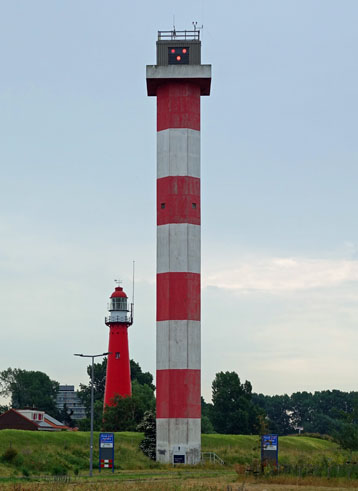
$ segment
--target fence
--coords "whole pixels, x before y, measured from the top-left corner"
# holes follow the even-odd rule
[[[201,455],[201,461],[202,463],[209,462],[211,463],[224,465],[224,461],[215,453],[213,452],[202,452]]]

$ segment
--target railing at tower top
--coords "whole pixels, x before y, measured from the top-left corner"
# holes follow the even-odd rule
[[[134,303],[130,304],[131,308],[131,310],[119,311],[121,313],[116,314],[115,311],[111,311],[109,316],[105,316],[105,322],[107,325],[111,323],[125,323],[131,325],[133,324],[134,310]]]
[[[158,31],[158,41],[161,40],[200,40],[200,30],[188,30],[180,31],[173,30],[169,31]]]
[[[125,323],[132,324],[133,320],[130,312],[125,314],[119,315],[115,315],[111,314],[110,316],[106,316],[105,318],[105,322],[106,324],[111,323]]]

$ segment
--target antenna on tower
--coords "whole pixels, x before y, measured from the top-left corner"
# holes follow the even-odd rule
[[[175,38],[176,34],[175,21],[175,14],[173,14],[173,35]]]
[[[134,308],[134,295],[135,277],[135,262],[133,259],[133,266],[132,283],[132,295],[131,312],[131,321],[133,324]]]
[[[135,269],[135,262],[133,259],[132,275],[132,302],[134,305],[134,285]]]
[[[203,25],[202,25],[198,27],[198,23],[197,21],[193,21],[192,23],[194,30],[195,31],[199,31],[203,29]]]

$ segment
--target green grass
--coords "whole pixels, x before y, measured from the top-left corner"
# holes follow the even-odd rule
[[[56,433],[13,430],[0,430],[0,476],[40,475],[52,475],[66,473],[70,475],[76,473],[84,475],[88,469],[90,436],[89,432],[60,432]],[[294,437],[279,437],[279,452],[281,464],[294,465],[320,465],[325,463],[342,464],[349,458],[349,454],[339,449],[335,443],[317,438]],[[251,464],[259,459],[259,436],[227,435],[216,435],[202,435],[202,451],[212,451],[219,455],[231,469],[237,464]],[[170,472],[171,467],[160,465],[148,459],[139,449],[139,443],[143,437],[142,433],[123,432],[115,434],[115,446],[116,470],[126,471],[151,472],[165,469]],[[18,452],[12,461],[5,461],[2,457],[10,446]],[[94,432],[94,470],[98,464],[98,433]],[[352,458],[358,460],[357,451]],[[108,476],[108,471],[101,473]]]
[[[350,459],[350,453],[341,449],[334,442],[317,438],[297,436],[287,436],[285,437],[279,437],[279,463],[286,465],[299,465],[304,463],[307,465],[319,465],[328,462],[336,464],[341,464]],[[249,464],[260,458],[260,445],[258,436],[246,435],[223,435],[215,434],[213,435],[202,435],[202,451],[212,451],[218,454],[228,465],[241,464]],[[358,452],[354,452],[352,456],[354,460],[358,461]]]
[[[0,430],[0,472],[0,476],[19,475],[28,472],[32,474],[53,474],[82,472],[88,469],[89,461],[90,432],[60,432],[56,433],[13,430]],[[137,448],[144,435],[138,433],[124,432],[116,435],[115,440],[115,451],[117,468],[128,469],[147,469],[157,465],[151,461]],[[18,451],[17,455],[11,463],[4,462],[1,457],[10,446]],[[94,432],[94,448],[93,457],[94,467],[98,466],[98,442],[99,434]]]

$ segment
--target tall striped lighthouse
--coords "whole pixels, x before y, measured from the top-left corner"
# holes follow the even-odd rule
[[[201,65],[201,52],[200,31],[159,31],[157,43],[157,64],[146,68],[148,96],[157,96],[157,346],[156,375],[157,461],[194,464],[200,462],[201,436],[201,406],[200,373],[201,368],[200,285],[201,252],[200,235],[200,96],[210,94],[211,65]]]

